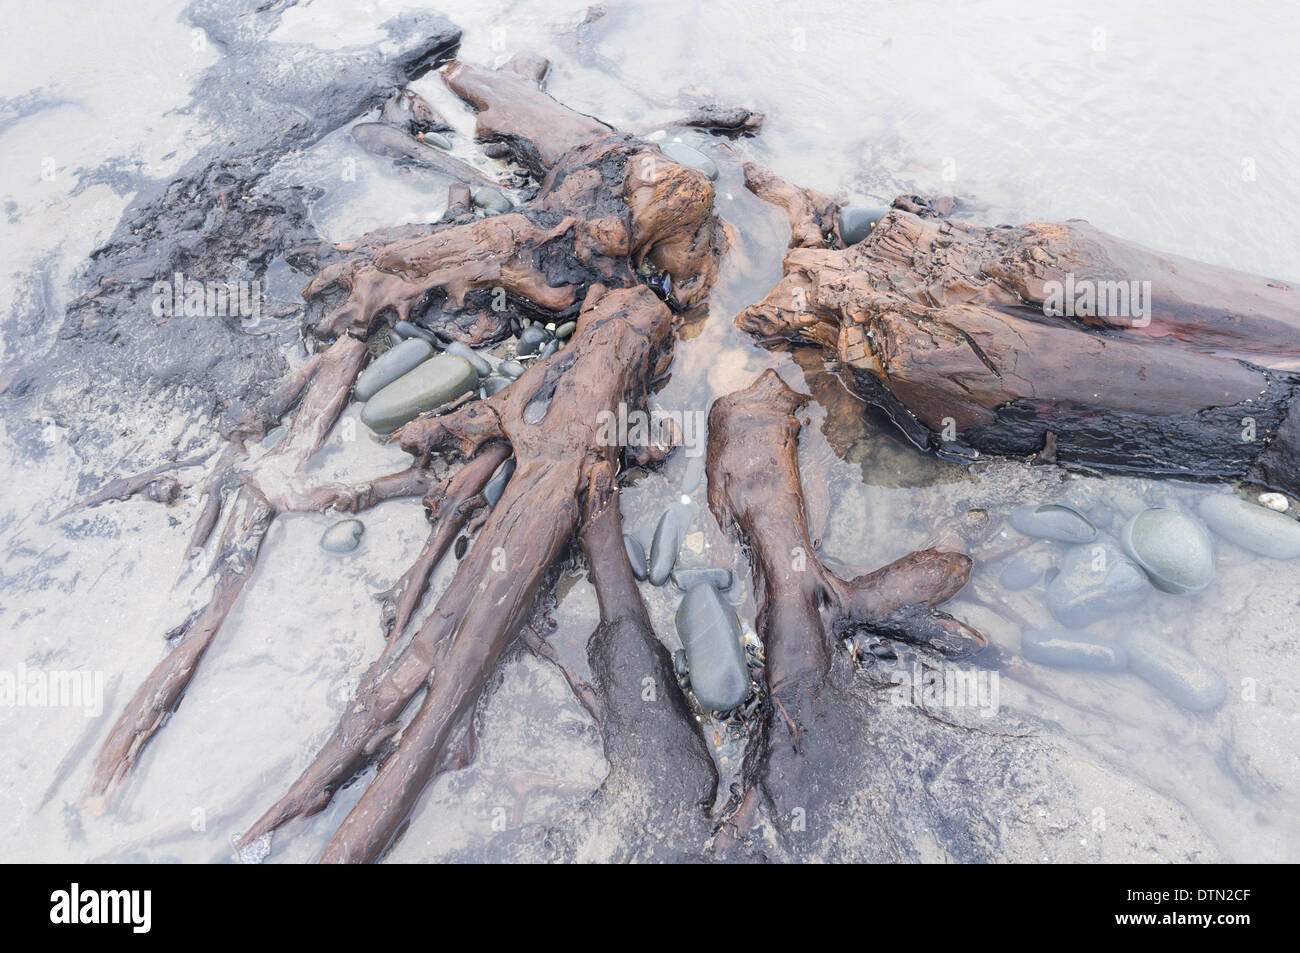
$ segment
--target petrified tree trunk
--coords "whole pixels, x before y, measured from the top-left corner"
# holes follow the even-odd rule
[[[1294,492],[1300,489],[1300,475],[1280,464],[1297,452],[1285,426],[1300,380],[1300,293],[1286,284],[1155,253],[1101,233],[1084,222],[984,228],[942,218],[926,200],[904,196],[863,241],[845,249],[837,232],[835,203],[820,193],[798,188],[752,165],[746,167],[748,186],[759,196],[787,210],[793,235],[781,283],[736,318],[740,326],[764,340],[816,344],[839,362],[860,394],[881,405],[917,443],[951,453],[1032,454],[1053,446],[1059,460],[1157,473],[1256,478]]]

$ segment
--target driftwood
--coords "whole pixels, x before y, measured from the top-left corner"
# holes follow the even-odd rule
[[[599,436],[599,412],[641,406],[671,362],[677,311],[706,301],[727,239],[705,174],[670,161],[654,146],[559,105],[542,91],[546,61],[520,55],[496,71],[454,62],[443,77],[478,113],[478,138],[540,179],[529,201],[503,214],[477,218],[469,198],[480,174],[438,159],[454,184],[441,222],[383,230],[343,245],[298,248],[289,260],[318,272],[303,294],[325,313],[312,323],[321,349],[233,430],[207,481],[193,544],[214,549],[211,602],[175,631],[172,648],[121,714],[93,769],[89,794],[109,798],[182,696],[251,573],[268,526],[279,512],[364,509],[397,496],[422,496],[432,525],[423,552],[386,595],[381,621],[389,639],[313,762],[238,841],[252,849],[292,819],[320,812],[343,784],[377,761],[378,772],[323,851],[323,862],[367,862],[384,856],[432,779],[474,757],[474,715],[490,676],[516,637],[558,663],[527,625],[554,569],[577,540],[591,570],[601,614],[587,646],[591,681],[563,672],[601,728],[611,772],[572,830],[554,839],[567,858],[660,859],[837,856],[833,824],[825,826],[811,849],[779,833],[793,812],[856,817],[872,859],[910,856],[891,840],[889,811],[861,810],[845,765],[872,767],[887,732],[911,745],[967,743],[991,789],[1030,751],[875,705],[841,640],[860,633],[914,646],[931,659],[979,653],[985,637],[938,608],[965,585],[972,565],[959,534],[872,572],[833,573],[818,560],[809,532],[797,456],[801,396],[768,370],[744,390],[716,400],[709,417],[708,503],[719,524],[747,548],[766,659],[756,732],[750,735],[741,782],[714,817],[717,775],[638,592],[623,542],[617,476],[624,462],[661,462],[666,449],[611,446]],[[1300,356],[1300,322],[1290,288],[1157,257],[1077,225],[984,229],[946,220],[943,200],[905,196],[865,242],[844,250],[833,200],[747,166],[750,189],[788,210],[792,236],[783,282],[737,320],[761,339],[822,346],[917,440],[946,452],[1053,453],[1061,459],[1158,472],[1244,475],[1253,468],[1291,479],[1287,412]],[[478,345],[508,338],[520,317],[577,322],[573,338],[498,394],[411,421],[393,437],[413,459],[409,469],[357,486],[307,484],[305,467],[335,425],[374,340],[398,320],[418,321],[445,338]],[[1092,280],[1124,275],[1155,283],[1150,324],[1043,315],[1046,282],[1070,274]],[[889,804],[929,818],[952,856],[971,856],[968,832],[984,824],[974,795],[953,800],[960,824],[918,793],[895,762]],[[408,633],[434,568],[466,527],[476,536],[424,622]],[[754,132],[762,118],[744,110],[701,110],[685,121],[729,135]],[[162,469],[112,483],[89,503],[145,492],[171,496]],[[600,829],[629,823],[645,834],[630,849],[600,849]],[[485,513],[484,485],[509,456],[517,466],[499,501]],[[286,434],[265,453],[257,441],[282,422]],[[1253,417],[1259,440],[1242,441],[1240,416]],[[393,137],[375,129],[360,136],[387,150]]]
[[[861,395],[881,405],[918,444],[968,458],[977,453],[1031,455],[1048,448],[1062,462],[1189,476],[1253,478],[1293,493],[1300,489],[1300,472],[1286,466],[1299,447],[1291,409],[1300,381],[1300,291],[1284,283],[1154,253],[1076,222],[983,228],[944,218],[934,201],[904,196],[863,241],[844,249],[836,224],[838,207],[826,195],[794,186],[753,165],[745,167],[749,189],[788,212],[793,233],[781,283],[736,318],[739,325],[764,341],[806,343],[825,349]]]

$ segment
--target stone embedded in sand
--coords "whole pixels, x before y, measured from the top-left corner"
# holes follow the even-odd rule
[[[853,245],[863,240],[870,234],[876,223],[888,213],[888,209],[854,206],[846,206],[839,211],[839,230],[841,238],[846,245]]]
[[[391,348],[372,362],[358,378],[354,390],[355,400],[366,401],[381,389],[407,373],[432,356],[434,347],[427,341],[415,336]]]
[[[1066,553],[1060,571],[1047,586],[1046,599],[1049,608],[1058,621],[1069,628],[1080,628],[1134,605],[1152,591],[1150,582],[1140,566],[1128,558],[1114,541],[1107,538],[1099,538],[1091,543],[1073,547]]]
[[[1020,505],[1011,511],[1009,521],[1016,530],[1027,535],[1079,544],[1090,542],[1097,537],[1097,529],[1080,511],[1067,504]]]
[[[514,206],[512,200],[502,192],[489,186],[478,186],[471,189],[471,199],[474,205],[486,211],[499,214],[510,211]]]
[[[335,523],[326,529],[321,538],[320,545],[327,552],[338,554],[345,554],[353,551],[357,548],[364,533],[364,524],[358,519],[347,519]]]
[[[720,174],[717,166],[712,159],[697,149],[684,143],[671,141],[660,144],[660,148],[664,155],[676,163],[694,168],[708,175],[710,179],[716,180]]]
[[[1227,540],[1252,552],[1277,559],[1291,559],[1300,556],[1300,523],[1286,515],[1230,495],[1220,495],[1203,498],[1198,508],[1200,515],[1215,533]]]
[[[1226,685],[1219,675],[1194,656],[1154,635],[1139,631],[1130,631],[1122,639],[1128,651],[1131,670],[1183,707],[1193,711],[1208,711],[1219,707],[1224,702],[1227,692]]]
[[[654,586],[662,586],[669,578],[688,528],[694,517],[695,509],[694,504],[678,502],[672,504],[664,511],[655,530],[648,563],[648,579]]]
[[[717,711],[728,711],[743,702],[749,692],[750,680],[741,638],[741,627],[733,609],[723,601],[714,586],[704,583],[687,590],[676,613],[676,627],[686,653],[691,687],[696,698],[704,708]]]
[[[1053,554],[1045,549],[1032,548],[1013,557],[1002,570],[999,580],[1003,588],[1013,591],[1024,590],[1035,584],[1053,564]]]
[[[1128,667],[1128,654],[1123,647],[1105,639],[1089,634],[1066,631],[1029,629],[1022,634],[1022,653],[1029,661],[1054,667],[1083,669],[1112,672],[1122,671]]]
[[[516,459],[512,456],[501,464],[485,486],[482,492],[489,506],[495,506],[501,497],[516,468]]]
[[[1180,594],[1199,592],[1209,584],[1214,572],[1212,546],[1208,532],[1199,521],[1176,510],[1165,508],[1152,508],[1142,511],[1131,518],[1121,531],[1121,541],[1126,553],[1146,571],[1155,586],[1166,592]]]
[[[361,414],[361,421],[377,433],[385,434],[410,421],[420,414],[448,403],[477,389],[478,375],[471,363],[459,355],[443,354],[428,360],[375,394],[365,405]]]

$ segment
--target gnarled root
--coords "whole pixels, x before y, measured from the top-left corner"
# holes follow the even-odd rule
[[[758,613],[755,627],[765,646],[770,701],[746,757],[745,778],[751,790],[731,828],[747,828],[756,813],[755,799],[765,798],[778,814],[829,796],[828,778],[817,776],[836,760],[831,751],[844,727],[835,711],[840,692],[831,676],[835,641],[858,627],[928,647],[942,654],[961,655],[978,651],[984,644],[983,635],[933,607],[951,598],[966,583],[972,563],[966,555],[928,550],[912,553],[875,572],[844,580],[820,565],[809,538],[797,457],[799,422],[795,415],[807,398],[794,392],[770,369],[746,389],[716,400],[709,414],[708,495],[710,508],[722,526],[735,528],[751,552]]]

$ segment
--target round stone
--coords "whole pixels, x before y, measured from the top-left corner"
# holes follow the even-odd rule
[[[320,545],[327,552],[338,554],[344,554],[354,551],[359,545],[364,532],[364,524],[358,519],[348,519],[334,523],[326,529],[321,538]]]
[[[840,210],[838,221],[840,236],[845,245],[853,245],[865,239],[875,227],[876,223],[888,213],[888,209],[854,206],[846,206]]]
[[[1145,570],[1155,586],[1166,592],[1180,594],[1199,592],[1209,584],[1214,572],[1212,546],[1208,532],[1199,521],[1174,509],[1152,508],[1140,512],[1130,519],[1121,532],[1121,541],[1126,553]]]

